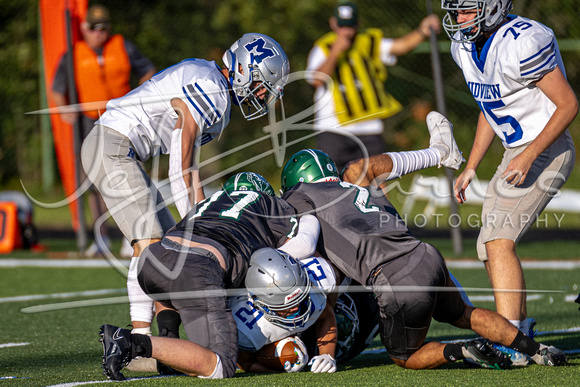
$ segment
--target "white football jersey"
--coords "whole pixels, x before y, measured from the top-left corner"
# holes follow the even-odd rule
[[[535,21],[518,16],[509,15],[509,21],[491,36],[485,44],[479,56],[474,45],[453,42],[451,48],[452,56],[463,72],[465,79],[470,90],[489,123],[506,148],[513,148],[534,140],[543,129],[555,110],[555,106],[534,83],[558,66],[565,75],[565,71],[557,42],[552,30]]]
[[[295,335],[304,331],[314,324],[326,306],[326,294],[333,291],[336,287],[336,279],[334,271],[325,260],[315,257],[299,260],[307,269],[312,285],[310,296],[312,304],[312,313],[304,326],[284,328],[273,324],[265,318],[263,313],[256,309],[250,297],[246,296],[233,297],[229,298],[230,307],[238,328],[238,338],[240,350],[255,351],[268,344],[275,342],[291,335]]]
[[[152,78],[122,97],[107,102],[107,110],[96,123],[109,127],[127,136],[132,142],[141,161],[160,154],[168,154],[170,149],[171,135],[177,121],[178,116],[171,104],[172,98],[179,98],[184,101],[198,126],[200,133],[194,146],[200,146],[218,136],[229,122],[231,105],[228,83],[216,63],[200,59],[187,59],[156,74]]]

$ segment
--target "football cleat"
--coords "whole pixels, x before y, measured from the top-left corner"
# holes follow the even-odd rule
[[[436,111],[432,111],[427,116],[426,120],[430,136],[430,143],[429,147],[437,149],[442,153],[440,165],[451,169],[458,170],[465,161],[460,150],[459,150],[453,135],[453,129],[452,125],[446,117]]]
[[[553,346],[548,346],[540,343],[540,348],[536,354],[532,356],[532,360],[539,365],[554,366],[562,366],[567,364],[567,360],[566,356],[563,351]]]
[[[521,367],[529,365],[531,360],[529,356],[525,354],[510,348],[497,343],[491,343],[494,348],[507,355],[508,355],[512,363],[512,366]]]
[[[108,324],[106,324],[100,327],[100,340],[103,346],[103,364],[102,362],[103,374],[108,378],[114,380],[125,380],[125,376],[121,373],[121,369],[127,365],[131,359],[132,349],[132,344],[130,338],[131,331],[128,329],[124,329]]]
[[[462,352],[465,357],[464,362],[467,365],[473,367],[479,367],[493,369],[509,369],[512,362],[509,356],[494,348],[488,339],[479,338],[474,340],[469,341],[462,344]]]

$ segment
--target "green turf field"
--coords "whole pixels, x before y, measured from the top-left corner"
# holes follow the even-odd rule
[[[37,313],[21,313],[23,308],[75,301],[83,301],[111,297],[115,299],[124,295],[125,279],[112,268],[0,267],[0,302],[2,309],[0,323],[0,386],[42,386],[62,384],[68,386],[106,382],[100,368],[102,349],[97,337],[100,324],[107,323],[123,326],[129,322],[128,304],[122,303],[105,306],[84,307]],[[529,314],[538,321],[539,341],[557,346],[568,353],[570,366],[555,368],[537,366],[501,371],[465,368],[462,363],[454,363],[436,370],[412,371],[396,367],[388,358],[378,340],[371,344],[369,351],[341,366],[336,374],[311,374],[311,373],[264,375],[238,373],[234,379],[222,381],[211,381],[185,377],[151,378],[128,381],[127,385],[162,386],[177,385],[296,386],[402,385],[406,386],[499,385],[527,386],[534,385],[577,386],[580,379],[580,312],[573,300],[580,290],[580,261],[568,258],[565,262],[575,264],[573,269],[547,266],[525,270],[529,299],[528,304]],[[457,259],[450,262],[452,271],[466,288],[490,288],[482,265],[474,268],[459,268]],[[430,340],[453,340],[474,337],[469,333],[444,324],[433,323],[429,336]],[[476,306],[494,308],[488,291],[470,292]],[[553,244],[546,244],[542,253],[541,243],[531,250],[542,256],[552,256],[549,251],[555,248]],[[130,378],[149,377],[153,375],[124,372]],[[51,259],[42,259],[47,262],[59,262]],[[103,291],[100,293],[85,293],[90,291]],[[3,257],[0,262],[7,262],[7,257]]]

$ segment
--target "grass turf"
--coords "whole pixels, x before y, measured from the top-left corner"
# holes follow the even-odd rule
[[[3,311],[0,317],[0,345],[8,343],[29,343],[28,345],[0,348],[0,377],[16,377],[12,379],[0,380],[0,385],[27,386],[43,386],[63,383],[101,381],[95,385],[107,385],[100,368],[102,349],[98,339],[98,328],[103,322],[124,326],[129,321],[127,304],[78,308],[31,314],[20,313],[22,308],[36,305],[87,299],[79,297],[73,298],[5,302],[6,297],[124,288],[125,279],[113,269],[48,268],[18,267],[14,268],[1,268],[0,296]],[[401,385],[405,386],[476,385],[543,385],[576,386],[580,377],[580,357],[576,351],[569,354],[570,366],[559,368],[534,366],[506,371],[496,371],[465,368],[461,362],[450,364],[435,370],[410,371],[399,368],[391,362],[378,339],[369,346],[380,353],[364,354],[339,367],[339,372],[330,375],[309,373],[264,375],[239,373],[231,380],[213,381],[184,377],[156,378],[130,381],[131,385],[156,386],[189,385],[246,386],[288,386],[292,385],[323,386],[363,385],[368,386]],[[580,326],[580,314],[576,304],[566,300],[566,295],[577,294],[580,276],[580,269],[564,270],[525,270],[529,293],[533,299],[528,302],[529,315],[537,319],[540,332],[559,330]],[[580,346],[580,332],[542,334],[537,340],[569,351],[578,350]],[[455,269],[451,270],[465,287],[489,287],[484,269]],[[445,324],[433,323],[428,340],[466,339],[474,336],[468,331],[460,330]],[[493,303],[484,298],[475,302],[476,306],[493,308]],[[469,293],[473,297],[490,296],[489,292]],[[151,375],[126,372],[127,377],[142,377]],[[554,293],[540,293],[533,290],[552,290]]]

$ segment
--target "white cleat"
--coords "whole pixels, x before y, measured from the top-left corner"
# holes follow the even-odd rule
[[[440,165],[451,169],[458,170],[465,161],[460,150],[459,150],[453,135],[453,130],[452,125],[447,118],[438,112],[433,111],[428,114],[426,120],[430,136],[430,148],[434,148],[439,150],[442,153]]]

